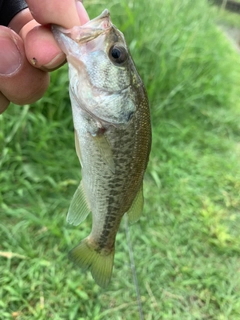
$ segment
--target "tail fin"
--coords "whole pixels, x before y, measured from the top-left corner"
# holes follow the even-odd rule
[[[90,270],[95,281],[98,285],[102,287],[106,287],[109,283],[111,278],[114,258],[114,249],[109,253],[107,254],[103,252],[97,252],[89,242],[87,238],[81,241],[79,245],[72,249],[69,253],[69,258],[84,270],[90,269]]]

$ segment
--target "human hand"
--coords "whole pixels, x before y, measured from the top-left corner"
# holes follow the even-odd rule
[[[58,1],[60,0],[26,0],[29,7],[18,13],[10,22],[8,27],[0,26],[0,114],[6,109],[10,102],[21,104],[33,103],[42,97],[49,84],[49,76],[48,72],[54,70],[62,65],[65,61],[65,56],[58,46],[53,37],[49,24],[53,23],[68,28],[86,23],[89,19],[87,14],[83,6],[80,1],[70,0]]]

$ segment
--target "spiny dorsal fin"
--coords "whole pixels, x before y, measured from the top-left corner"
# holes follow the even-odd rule
[[[144,201],[143,194],[143,184],[142,184],[133,202],[131,207],[130,208],[127,212],[128,216],[128,221],[131,223],[133,223],[137,221],[140,217],[142,213]]]
[[[82,180],[76,191],[71,202],[67,217],[67,222],[70,224],[74,225],[78,225],[83,221],[84,221],[87,216],[90,212],[91,210],[87,200],[86,194],[84,190]]]

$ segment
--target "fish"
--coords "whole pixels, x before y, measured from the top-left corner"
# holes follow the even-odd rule
[[[90,234],[69,252],[69,258],[83,270],[89,269],[96,283],[101,287],[105,287],[109,284],[112,274],[114,259],[116,235],[122,218],[127,213],[129,222],[132,223],[138,220],[143,210],[143,179],[149,158],[151,143],[151,127],[149,103],[145,87],[136,69],[122,32],[115,27],[111,21],[109,12],[106,8],[100,15],[81,26],[76,26],[71,29],[65,29],[57,25],[52,26],[52,32],[61,49],[66,55],[69,71],[69,93],[71,102],[74,127],[76,152],[81,165],[82,179],[72,199],[67,216],[68,223],[77,226],[92,212],[92,228]]]

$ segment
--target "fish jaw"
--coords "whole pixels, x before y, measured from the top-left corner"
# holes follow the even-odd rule
[[[110,20],[110,13],[106,8],[99,16],[94,19],[89,21],[85,24],[81,26],[75,26],[70,29],[66,29],[57,25],[52,25],[52,31],[54,36],[63,52],[68,56],[79,56],[80,51],[76,49],[79,48],[79,44],[86,43],[96,38],[101,34],[105,32],[111,28],[112,24]]]

